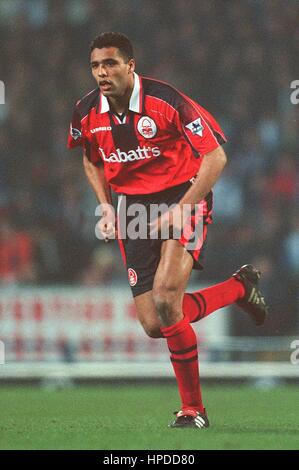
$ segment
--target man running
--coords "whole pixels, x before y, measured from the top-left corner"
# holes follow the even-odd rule
[[[193,293],[185,293],[186,288],[192,269],[202,269],[202,252],[206,239],[208,227],[212,220],[212,188],[222,173],[227,160],[222,146],[226,141],[223,131],[211,114],[194,101],[167,83],[138,75],[135,71],[135,63],[132,44],[126,36],[119,33],[110,32],[101,34],[92,41],[90,52],[90,67],[98,86],[76,104],[72,120],[68,142],[70,148],[80,145],[83,149],[83,164],[88,180],[104,210],[98,228],[105,239],[118,237],[139,319],[145,331],[150,337],[163,338],[167,341],[181,399],[181,407],[170,427],[206,428],[210,425],[202,400],[199,375],[197,341],[191,323],[200,320],[216,310],[236,302],[258,325],[264,322],[267,309],[264,299],[258,287],[260,272],[251,265],[245,265],[224,282]],[[131,237],[129,232],[124,238],[119,232],[124,228],[116,224],[112,204],[111,189],[119,195],[119,216],[136,204],[142,205],[149,217],[153,205],[167,204],[168,209],[148,223],[147,236]],[[167,239],[160,236],[166,225],[170,227]],[[182,216],[184,207],[191,208],[189,216]],[[178,237],[172,235],[181,229]]]

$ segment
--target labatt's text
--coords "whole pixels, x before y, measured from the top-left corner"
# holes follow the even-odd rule
[[[127,152],[121,151],[119,148],[114,152],[107,156],[104,151],[100,146],[99,151],[104,161],[111,163],[119,163],[132,162],[138,160],[149,159],[153,157],[158,157],[161,153],[158,147],[147,147],[143,146],[143,147],[138,146],[135,150],[130,150]]]

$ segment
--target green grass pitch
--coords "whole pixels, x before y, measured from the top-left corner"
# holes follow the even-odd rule
[[[246,386],[203,386],[203,393],[211,424],[210,428],[205,430],[189,429],[168,429],[167,424],[172,418],[172,412],[178,408],[176,385],[115,385],[84,386],[58,390],[27,387],[0,387],[1,418],[0,423],[0,449],[75,449],[130,450],[134,449],[153,450],[224,449],[299,449],[299,411],[298,388],[294,386],[278,387],[264,390]]]

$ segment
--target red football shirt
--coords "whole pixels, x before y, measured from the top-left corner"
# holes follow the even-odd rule
[[[68,140],[68,147],[83,146],[90,161],[97,166],[103,164],[107,181],[116,193],[131,194],[148,194],[158,192],[185,182],[195,176],[199,169],[202,156],[210,152],[226,141],[224,134],[216,120],[201,106],[167,83],[140,76],[134,73],[134,86],[130,100],[128,114],[123,121],[111,112],[107,98],[101,94],[98,88],[92,91],[77,102],[73,115]]]

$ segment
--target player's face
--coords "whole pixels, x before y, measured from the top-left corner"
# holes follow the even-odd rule
[[[127,62],[120,53],[118,48],[114,47],[107,47],[109,48],[94,49],[91,54],[90,61],[92,73],[103,95],[109,97],[109,96],[114,97],[123,96],[133,80],[133,74],[135,67],[135,63],[133,59]]]

